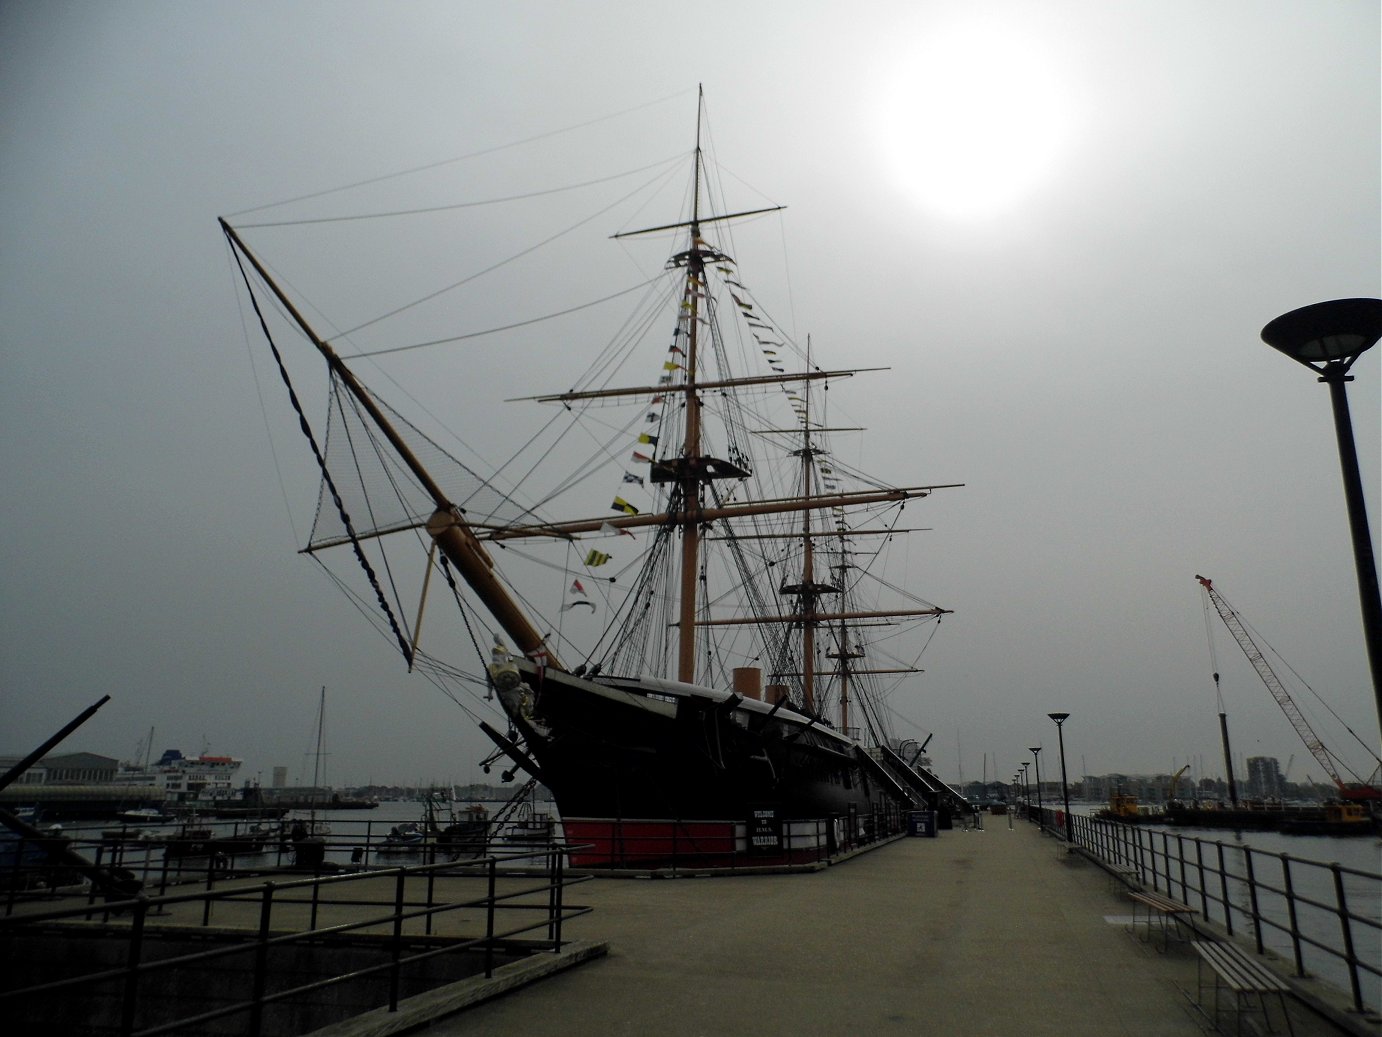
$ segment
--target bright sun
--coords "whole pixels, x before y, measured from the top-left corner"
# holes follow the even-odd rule
[[[1070,131],[1071,105],[1049,56],[1001,25],[992,22],[952,28],[906,54],[905,66],[885,84],[878,128],[890,173],[903,192],[929,211],[955,218],[984,217],[1010,208],[1049,175],[1065,147]]]

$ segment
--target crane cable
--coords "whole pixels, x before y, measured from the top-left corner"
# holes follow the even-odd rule
[[[1211,601],[1207,590],[1202,587],[1202,598],[1206,633],[1211,662],[1213,679],[1215,688],[1218,713],[1222,715],[1225,711],[1220,684],[1220,675],[1213,633],[1213,626],[1210,615],[1210,609]]]

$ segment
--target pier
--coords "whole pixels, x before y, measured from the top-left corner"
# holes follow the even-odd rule
[[[770,1034],[1121,1035],[1197,1035],[1210,1030],[1204,950],[1237,947],[1243,961],[1270,969],[1285,991],[1268,1004],[1271,1029],[1300,1036],[1382,1035],[1377,1014],[1353,1010],[1345,993],[1316,979],[1296,977],[1286,958],[1261,954],[1191,909],[1158,918],[1146,907],[1139,917],[1128,891],[1149,878],[1070,845],[1022,818],[987,816],[987,830],[945,829],[934,837],[904,837],[816,870],[779,873],[624,877],[565,875],[571,884],[549,896],[545,872],[500,878],[482,861],[465,877],[451,864],[339,874],[331,878],[230,874],[205,893],[185,885],[140,909],[90,916],[114,948],[121,929],[168,941],[239,941],[219,969],[172,1018],[216,1010],[224,1027],[197,1032],[247,1033],[245,1012],[264,1019],[263,1032],[376,1037],[426,1026],[430,1035]],[[284,981],[266,946],[256,952],[255,934],[312,945],[312,929],[361,928],[357,939],[330,951],[324,942],[311,968],[328,977],[333,954],[385,977],[401,931],[409,955],[449,954],[442,944],[470,942],[486,963],[393,987],[399,1012],[360,987],[323,987],[315,1001],[334,1005],[334,1022],[284,1027],[243,997],[251,973],[258,992]],[[43,899],[25,902],[8,922],[11,971],[27,956],[24,921],[54,907]],[[140,1002],[167,997],[152,972],[135,977],[117,950],[108,978],[138,984]],[[140,1033],[171,1006],[127,1001],[127,1032]],[[526,950],[511,940],[486,951],[485,932],[519,934]],[[1263,1018],[1234,1018],[1253,1034]],[[292,968],[306,974],[308,958],[294,957]],[[79,907],[63,909],[80,929]],[[20,987],[52,977],[32,974]]]
[[[905,838],[820,872],[794,875],[658,880],[598,879],[573,892],[595,911],[568,924],[567,936],[608,941],[607,957],[466,1012],[429,1030],[434,1035],[568,1037],[571,1033],[693,1035],[731,1033],[780,1034],[940,1034],[951,1035],[1196,1037],[1210,1027],[1195,1004],[1198,965],[1188,943],[1172,939],[1163,954],[1158,943],[1129,930],[1133,906],[1121,881],[1020,818],[986,817],[986,831],[945,830],[938,838]],[[1309,980],[1297,982],[1335,1007],[1332,1020],[1293,1001],[1291,1024],[1299,1037],[1344,1033],[1382,1034],[1378,1020],[1347,1011],[1342,995]]]

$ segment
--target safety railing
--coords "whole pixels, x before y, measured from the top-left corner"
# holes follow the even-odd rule
[[[1297,976],[1316,975],[1348,992],[1356,1012],[1376,1011],[1382,999],[1382,875],[1232,843],[1197,838],[1173,832],[1075,814],[1069,819],[1075,843],[1151,888],[1195,908],[1202,918],[1222,926],[1229,933],[1250,936],[1260,954],[1266,948],[1291,960]],[[1064,828],[1064,817],[1057,823],[1053,811],[1047,811],[1046,827]]]
[[[93,991],[119,1000],[117,1031],[124,1037],[148,1037],[177,1030],[192,1032],[216,1020],[237,1015],[244,1018],[243,1034],[260,1035],[266,1008],[332,987],[387,976],[387,1009],[398,1010],[401,982],[410,967],[443,955],[480,954],[485,977],[494,976],[496,958],[521,937],[528,952],[560,951],[564,923],[592,909],[566,903],[565,889],[587,879],[565,873],[563,859],[570,846],[554,845],[544,849],[476,859],[265,881],[226,880],[195,891],[36,910],[35,903],[0,920],[0,936],[11,938],[62,922],[102,921],[107,938],[112,927],[122,931],[125,945],[116,966],[0,992],[0,1018],[21,1010],[23,1000],[84,996]],[[250,973],[251,994],[204,1012],[152,1025],[142,1025],[139,994],[163,973],[211,962]],[[369,931],[380,944],[382,962],[270,990],[270,952]],[[153,960],[147,953],[152,918],[166,934],[172,918],[179,933],[205,931],[224,915],[248,932],[244,940]],[[439,937],[439,922],[454,916],[444,940],[419,941],[419,937]],[[525,873],[512,868],[526,861],[539,861],[543,869]],[[474,895],[457,895],[470,882],[480,884]],[[306,926],[291,924],[306,912]]]

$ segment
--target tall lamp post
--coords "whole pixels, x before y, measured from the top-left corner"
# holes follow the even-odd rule
[[[1029,747],[1029,750],[1033,755],[1035,763],[1036,788],[1038,811],[1038,820],[1039,826],[1044,832],[1044,818],[1041,783],[1039,760],[1039,753],[1042,747]]]
[[[1073,843],[1072,827],[1063,740],[1063,724],[1070,714],[1065,712],[1054,712],[1047,715],[1057,724],[1060,752],[1062,793],[1064,805],[1064,818],[1065,836],[1068,843]]]
[[[1382,726],[1382,600],[1370,535],[1345,386],[1353,378],[1347,373],[1356,359],[1382,337],[1382,299],[1357,298],[1321,302],[1300,308],[1277,317],[1263,328],[1260,336],[1269,345],[1316,372],[1320,381],[1329,385],[1358,581],[1364,634],[1368,650],[1380,730]]]
[[[1029,764],[1024,762],[1020,766],[1021,768],[1023,789],[1024,809],[1024,816],[1030,817],[1030,813],[1031,797],[1029,783]]]

